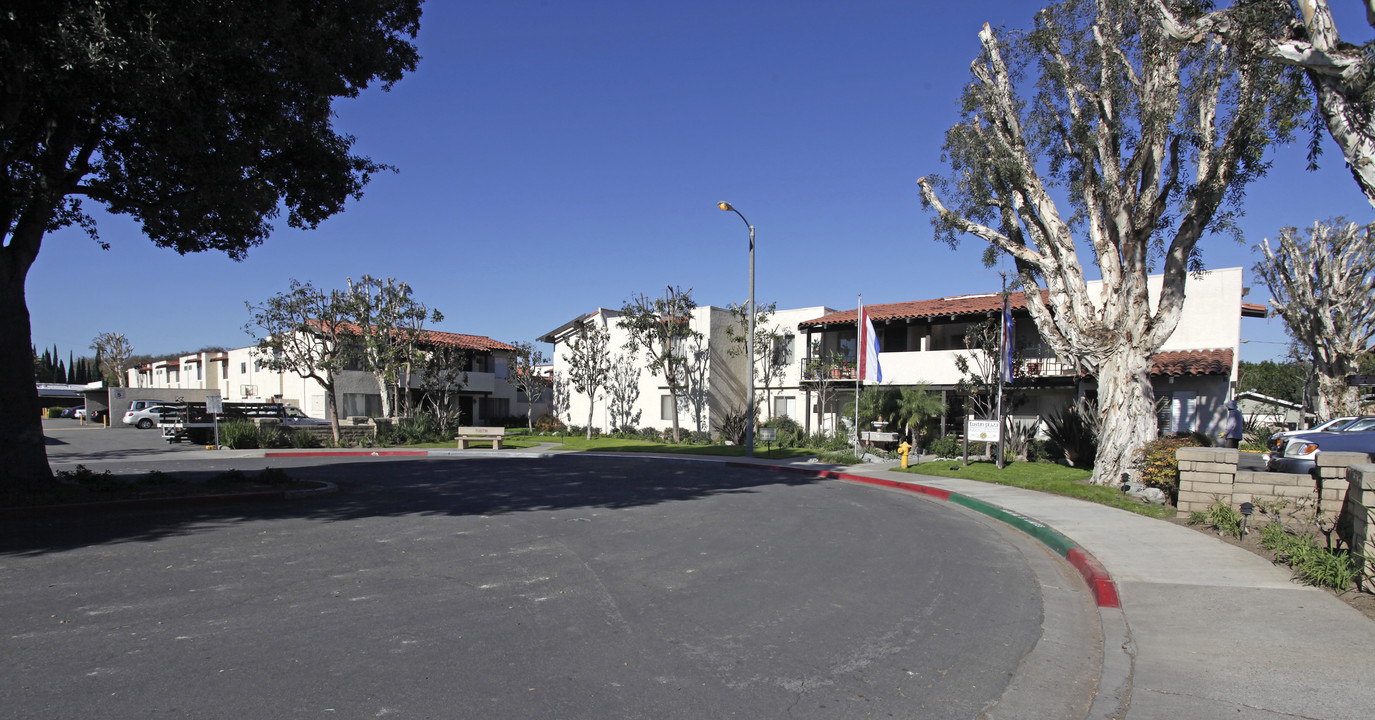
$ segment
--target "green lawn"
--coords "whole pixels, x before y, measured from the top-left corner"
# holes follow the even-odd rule
[[[503,440],[503,449],[530,448],[542,442],[559,444],[556,449],[582,451],[630,452],[741,457],[745,455],[743,446],[731,445],[687,445],[602,437],[598,437],[588,440],[583,436],[529,435],[521,433]],[[755,457],[766,459],[785,459],[795,457],[803,457],[816,454],[814,450],[756,447]],[[454,449],[458,445],[453,441],[441,443],[431,443],[393,446],[397,449]],[[471,447],[490,448],[490,443],[476,442]]]
[[[963,467],[958,461],[929,461],[905,469],[893,468],[898,472],[960,478],[1007,485],[1076,498],[1131,511],[1154,518],[1172,517],[1175,513],[1174,507],[1142,503],[1128,496],[1115,487],[1088,485],[1089,471],[1047,463],[1014,462],[1000,470],[992,462],[975,462]]]

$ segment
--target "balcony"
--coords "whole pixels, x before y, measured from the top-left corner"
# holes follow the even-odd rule
[[[884,384],[905,385],[921,384],[942,385],[952,385],[958,383],[962,376],[956,365],[956,358],[974,352],[969,350],[938,350],[934,351],[888,352],[880,353],[879,360],[882,367]],[[1020,379],[1073,377],[1075,373],[1072,365],[1066,365],[1051,355],[1050,357],[1026,357],[1014,373],[1014,377]],[[854,362],[849,360],[848,367],[830,369],[827,378],[832,381],[853,381],[855,377]],[[808,370],[809,361],[803,360],[799,365],[801,382],[805,384],[815,383],[818,379]]]

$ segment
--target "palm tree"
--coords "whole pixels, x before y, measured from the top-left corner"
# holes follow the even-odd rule
[[[907,436],[914,447],[918,445],[918,428],[923,421],[940,415],[944,409],[944,404],[940,397],[931,392],[925,384],[913,386],[905,386],[901,387],[894,414],[894,419],[902,429],[903,434]]]

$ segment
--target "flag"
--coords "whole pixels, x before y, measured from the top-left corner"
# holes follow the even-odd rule
[[[859,322],[860,335],[858,365],[860,381],[882,382],[882,374],[879,362],[879,344],[872,321],[865,308],[861,306],[859,311],[860,315]]]
[[[1004,295],[1003,302],[1002,335],[1001,352],[1003,380],[1010,385],[1013,381],[1014,322],[1010,311],[1009,298]]]

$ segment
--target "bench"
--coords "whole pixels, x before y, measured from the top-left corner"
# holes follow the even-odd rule
[[[470,443],[479,441],[486,442],[491,442],[493,450],[499,450],[506,430],[504,427],[459,427],[456,439],[460,450],[467,449]]]

